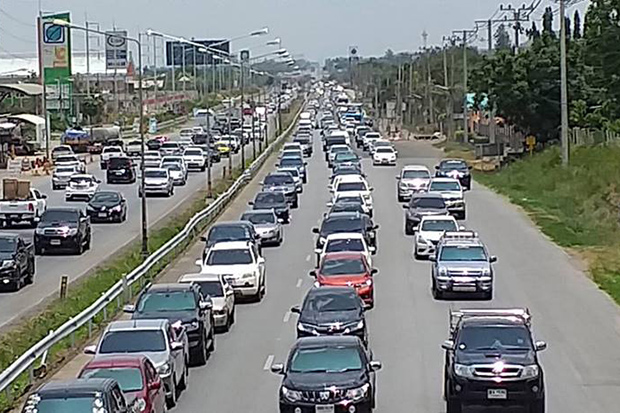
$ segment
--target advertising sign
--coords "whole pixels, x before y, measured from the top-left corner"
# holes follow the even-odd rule
[[[53,110],[58,109],[66,110],[71,109],[72,87],[71,31],[69,28],[54,24],[54,20],[62,20],[70,22],[70,13],[66,12],[44,15],[38,19],[39,41],[39,61],[40,71],[43,75],[42,78],[47,90],[46,100],[53,103],[49,104],[48,108]]]
[[[123,69],[127,67],[128,57],[128,50],[126,38],[127,36],[127,31],[106,31],[106,38],[105,46],[106,54],[106,69]]]
[[[166,66],[172,66],[174,61],[174,66],[182,66],[184,57],[186,66],[198,65],[200,66],[205,64],[205,58],[208,65],[212,65],[214,61],[211,53],[205,53],[198,51],[199,47],[194,45],[176,41],[168,41],[166,44]],[[224,56],[230,53],[230,43],[227,41],[219,39],[221,40],[192,40],[192,42],[223,52],[221,55]],[[215,64],[218,64],[219,60],[215,58]]]

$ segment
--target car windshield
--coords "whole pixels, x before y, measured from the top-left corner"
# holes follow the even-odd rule
[[[355,274],[362,274],[366,272],[365,266],[361,258],[338,258],[336,259],[324,259],[321,266],[320,271],[321,275],[333,276]]]
[[[296,168],[288,168],[286,169],[282,169],[282,171],[287,173],[293,176],[294,177],[299,177],[299,170]]]
[[[429,197],[425,197],[423,198],[414,198],[411,202],[411,206],[419,208],[428,208],[441,209],[445,208],[445,204],[443,199],[438,197],[437,198]]]
[[[108,378],[116,380],[119,384],[120,387],[123,392],[136,392],[143,389],[144,386],[143,377],[140,369],[133,367],[121,367],[117,368],[100,368],[88,369],[83,372],[80,377],[89,379],[96,378]]]
[[[222,225],[220,226],[214,226],[210,231],[208,237],[209,241],[217,242],[226,241],[247,240],[250,239],[250,234],[248,230],[245,226],[241,225]]]
[[[276,185],[293,184],[294,180],[292,176],[288,174],[271,174],[267,176],[266,176],[264,180],[264,184],[267,185]]]
[[[365,138],[370,139],[380,139],[380,134],[376,133],[368,133],[364,135]]]
[[[376,149],[377,154],[378,153],[392,153],[394,152],[392,148],[390,147],[380,147]]]
[[[9,252],[13,252],[16,250],[16,246],[18,242],[18,239],[13,237],[1,237],[0,240],[0,252],[6,253]]]
[[[185,157],[186,156],[203,156],[203,154],[202,150],[198,149],[189,149],[184,152]]]
[[[67,155],[65,156],[61,156],[57,157],[56,161],[57,163],[61,163],[78,162],[78,158],[74,155]]]
[[[75,211],[52,210],[48,210],[41,216],[41,222],[77,222],[79,219],[79,214]]]
[[[430,174],[428,171],[422,170],[405,170],[407,171],[403,171],[402,176],[403,179],[430,179]]]
[[[129,168],[133,165],[130,159],[121,157],[115,157],[117,158],[112,158],[109,160],[109,164],[108,168],[112,169]]]
[[[521,326],[478,325],[480,326],[468,326],[460,330],[457,340],[457,349],[465,352],[469,351],[473,352],[478,351],[491,351],[495,350],[499,351],[512,350],[527,351],[533,348],[530,335],[526,327]]]
[[[300,158],[282,158],[279,163],[281,167],[291,166],[298,167],[303,166],[303,160]]]
[[[281,192],[272,192],[270,193],[264,192],[257,194],[255,200],[255,204],[269,205],[274,204],[281,204],[286,202],[285,195]]]
[[[327,233],[346,232],[360,232],[363,228],[363,220],[359,218],[338,218],[328,219],[323,222],[322,230],[321,232],[325,234]]]
[[[99,411],[95,404],[96,400],[94,396],[86,396],[84,397],[72,397],[44,398],[39,400],[32,411],[39,413],[83,413],[95,411]],[[98,404],[103,399],[97,399]]]
[[[166,312],[191,311],[196,309],[196,302],[194,294],[189,291],[157,291],[159,292],[147,293],[143,295],[137,305],[137,310],[139,313],[158,312]]]
[[[207,265],[245,265],[253,263],[252,257],[249,249],[230,249],[228,250],[214,250],[209,253],[207,260]]]
[[[171,171],[182,171],[182,170],[181,166],[177,163],[172,161],[167,161],[170,163],[163,163],[162,166],[163,167]]]
[[[204,297],[223,297],[224,295],[222,285],[220,281],[198,281],[194,282],[200,286],[201,292]]]
[[[162,149],[177,149],[179,148],[179,144],[176,142],[166,142],[161,145]]]
[[[433,181],[430,186],[429,191],[460,191],[460,186],[458,182],[454,181]]]
[[[457,161],[457,162],[453,161],[451,162],[442,162],[440,165],[440,170],[445,171],[457,170],[461,172],[469,171],[468,170],[468,165],[464,162]]]
[[[479,246],[446,246],[441,249],[441,253],[440,258],[443,261],[487,261],[486,253],[483,247]]]
[[[241,220],[250,222],[255,225],[266,224],[272,224],[276,223],[276,216],[271,212],[261,212],[259,213],[246,213],[242,215]]]
[[[302,312],[309,312],[316,313],[338,311],[336,312],[347,311],[353,311],[361,308],[361,303],[360,299],[355,291],[343,288],[343,291],[338,291],[322,292],[313,294],[309,294],[304,301]]]
[[[363,209],[363,207],[360,203],[348,202],[338,202],[337,204],[333,205],[330,211],[330,213],[341,212],[354,212],[365,213]]]
[[[70,178],[70,183],[83,184],[89,184],[93,182],[93,178],[88,176],[81,176],[75,177],[75,176]]]
[[[56,168],[56,172],[59,173],[72,173],[76,171],[74,167],[72,166],[60,166]]]
[[[357,161],[358,159],[357,155],[353,153],[349,152],[342,152],[344,153],[340,153],[336,154],[335,159],[337,162],[340,161]]]
[[[145,177],[148,178],[167,178],[168,175],[167,175],[166,171],[160,170],[146,170],[145,173]]]
[[[337,192],[356,191],[365,191],[367,190],[366,185],[365,183],[360,181],[361,182],[347,182],[338,184],[337,191]]]
[[[134,330],[112,331],[108,332],[103,338],[98,352],[102,354],[123,353],[132,353],[161,352],[166,351],[166,347],[165,338],[161,330],[148,330],[132,329]]]
[[[451,220],[425,220],[421,227],[422,231],[456,231],[458,230],[457,226],[455,222]]]
[[[321,348],[303,348],[296,350],[291,359],[289,368],[290,372],[309,373],[315,372],[320,373],[335,373],[362,369],[363,363],[357,348],[353,347],[323,347]]]
[[[364,252],[364,244],[362,239],[356,238],[349,238],[345,239],[337,239],[331,240],[327,243],[325,252],[338,252],[345,251]]]
[[[94,194],[95,195],[91,198],[91,202],[96,203],[116,203],[120,202],[121,197],[118,193],[114,192],[98,192]]]

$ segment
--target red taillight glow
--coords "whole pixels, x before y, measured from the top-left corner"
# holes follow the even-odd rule
[[[28,210],[30,211],[34,211],[34,207],[33,203],[29,203],[28,206]]]

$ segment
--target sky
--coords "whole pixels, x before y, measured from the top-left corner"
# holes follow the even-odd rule
[[[8,55],[15,57],[34,56],[36,49],[35,19],[41,3],[45,12],[71,11],[73,23],[82,24],[86,20],[99,23],[103,30],[115,27],[128,30],[133,35],[149,28],[182,37],[209,38],[235,37],[268,26],[271,34],[258,39],[235,42],[232,49],[262,46],[265,42],[279,36],[282,40],[282,46],[288,49],[292,55],[320,61],[330,57],[347,55],[350,46],[357,46],[361,57],[381,55],[389,48],[395,51],[417,51],[423,44],[422,32],[428,33],[428,45],[440,45],[444,36],[450,35],[453,30],[473,29],[475,20],[490,18],[499,8],[500,3],[510,3],[502,0],[0,0],[0,57]],[[84,34],[73,33],[74,50],[84,50]],[[547,4],[557,8],[557,3],[551,0],[544,0],[532,16],[539,18]],[[475,45],[486,47],[486,33],[482,29]],[[528,4],[533,0],[516,0],[514,5]],[[585,8],[588,0],[582,0],[574,7]],[[264,47],[256,50],[256,54],[264,53],[270,49]],[[152,52],[145,48],[145,54],[150,56]]]

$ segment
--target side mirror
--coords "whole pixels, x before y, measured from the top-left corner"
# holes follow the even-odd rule
[[[333,206],[333,202],[329,202],[325,205],[330,208]]]
[[[272,373],[277,374],[284,374],[284,365],[280,363],[275,363],[271,365],[270,369]]]
[[[369,191],[373,192],[371,191],[374,191],[374,187],[370,187],[369,190]]]
[[[433,254],[428,257],[429,261],[434,262],[438,261],[437,260],[437,258],[435,254]]]
[[[371,270],[371,274],[374,275],[376,275],[379,271],[378,269],[374,268]]]
[[[468,169],[471,170],[474,168],[470,165],[468,165]]]
[[[135,312],[136,309],[135,305],[130,304],[123,306],[123,312],[128,313],[130,314]]]
[[[90,345],[84,348],[84,354],[93,355],[97,354],[96,353],[96,346],[94,345]]]
[[[368,246],[369,252],[373,255],[375,255],[377,251],[376,248],[377,247],[371,246],[369,248]]]
[[[497,257],[496,256],[492,256],[489,258],[489,262],[492,263],[496,262],[497,261]]]
[[[292,312],[290,313],[301,314],[301,310],[299,306],[293,306],[290,311]]]
[[[174,351],[178,351],[183,349],[184,348],[184,344],[181,342],[176,341],[171,343],[171,350]]]
[[[374,360],[370,362],[370,369],[373,371],[377,371],[381,369],[382,367],[382,363],[379,361],[374,361]]]
[[[312,233],[317,234],[321,233],[320,232],[319,228],[318,227],[314,227],[313,229],[312,227]]]
[[[49,197],[45,194],[42,194],[41,197],[42,199],[46,199]]]
[[[463,231],[467,228],[466,227],[461,225],[460,227],[459,225],[459,231]]]
[[[536,341],[534,346],[536,351],[542,351],[546,349],[547,347],[547,343],[543,341]]]
[[[317,274],[316,270],[313,270],[309,272],[309,275],[312,277],[316,277],[317,275]]]
[[[151,382],[148,385],[148,389],[151,390],[158,390],[162,387],[161,386],[162,383],[160,379],[159,380]]]
[[[439,166],[437,164],[434,168],[435,170],[439,170]]]
[[[203,236],[201,236],[200,239],[201,241],[206,242],[208,241],[207,237]]]
[[[454,347],[454,341],[452,340],[446,340],[441,344],[442,349],[447,350],[452,350]]]
[[[409,205],[407,204],[402,204],[402,208],[406,210],[410,209],[409,208]]]
[[[200,301],[199,306],[200,310],[210,310],[213,308],[213,304],[212,301],[208,300],[209,301]]]
[[[254,205],[254,201],[249,201],[248,204],[249,205],[251,206]]]
[[[396,176],[395,178],[396,180],[400,180],[402,178],[400,176]]]
[[[379,224],[375,224],[372,228],[374,230],[378,230],[380,228]]]
[[[284,220],[281,218],[279,218],[277,219],[278,223],[284,223]]]

